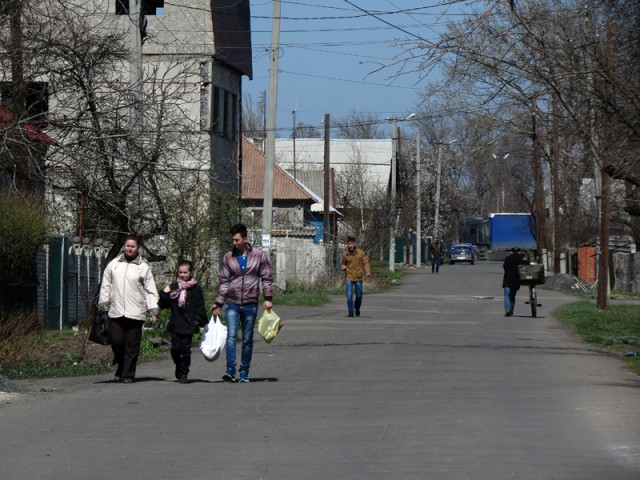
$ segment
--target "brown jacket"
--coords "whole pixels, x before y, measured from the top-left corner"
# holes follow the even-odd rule
[[[341,264],[346,266],[346,279],[352,281],[362,281],[365,273],[369,275],[371,272],[368,258],[364,251],[358,248],[352,253],[348,249],[343,252],[341,260]]]

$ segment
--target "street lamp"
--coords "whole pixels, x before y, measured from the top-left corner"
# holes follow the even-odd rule
[[[452,140],[445,143],[438,143],[437,163],[436,182],[436,193],[434,219],[434,239],[438,238],[439,222],[440,197],[441,175],[441,165],[442,149],[442,145],[450,145],[458,141],[456,140]]]

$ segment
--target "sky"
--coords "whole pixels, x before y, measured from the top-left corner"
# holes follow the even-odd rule
[[[281,9],[277,128],[279,137],[289,137],[295,111],[295,120],[317,127],[321,132],[324,115],[330,113],[332,121],[356,111],[370,114],[382,120],[396,115],[400,117],[413,113],[420,101],[420,93],[426,86],[425,81],[418,83],[418,75],[414,73],[396,77],[398,67],[393,65],[402,56],[403,50],[399,43],[417,39],[434,40],[447,22],[459,19],[458,1],[383,0],[308,0],[290,1],[282,0]],[[250,94],[254,107],[269,88],[269,50],[271,43],[273,0],[251,0],[251,20],[253,52],[253,80],[244,79],[243,94]],[[417,63],[408,63],[408,70],[416,69]]]

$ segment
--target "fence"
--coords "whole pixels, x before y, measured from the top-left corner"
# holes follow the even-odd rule
[[[81,243],[78,238],[71,239],[67,236],[57,236],[50,239],[49,243],[42,248],[38,260],[37,309],[39,317],[49,329],[61,329],[75,326],[81,323],[95,298],[109,248],[98,241],[92,244],[86,239]]]
[[[619,291],[631,293],[635,295],[640,295],[640,253],[615,253],[613,256],[612,268],[614,273],[615,283],[611,286]]]
[[[335,272],[337,263],[335,249],[333,244],[314,244],[311,238],[306,239],[296,238],[273,237],[271,259],[275,285],[283,291],[286,287],[287,282],[297,281],[307,283],[312,283]]]

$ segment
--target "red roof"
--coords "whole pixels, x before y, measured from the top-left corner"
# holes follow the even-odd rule
[[[242,139],[242,155],[241,199],[248,200],[264,199],[264,176],[266,165],[266,160],[264,154],[252,143],[244,137]],[[278,165],[274,163],[274,178],[273,199],[282,200],[314,200],[297,182]]]

